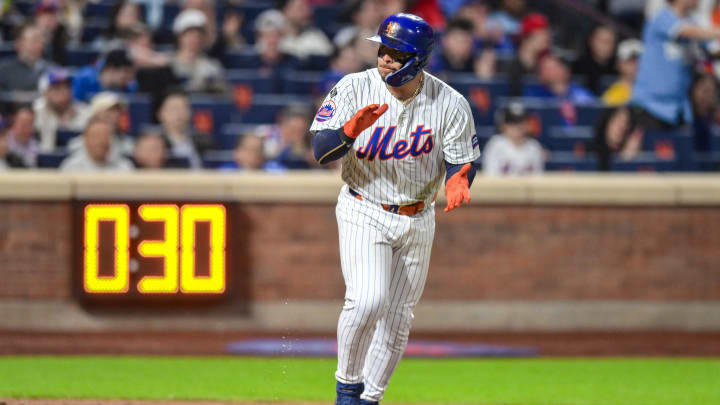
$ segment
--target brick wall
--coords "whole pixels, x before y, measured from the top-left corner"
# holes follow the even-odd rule
[[[14,202],[10,203],[0,202],[0,298],[54,299],[66,299],[70,297],[71,228],[70,219],[71,212],[69,202]]]
[[[686,300],[720,300],[720,209],[708,207],[645,207],[487,206],[473,205],[446,215],[438,209],[436,236],[424,299],[483,300],[636,300],[663,301]],[[286,299],[340,299],[344,288],[340,272],[334,206],[327,204],[242,204],[238,210],[240,217],[231,228],[243,234],[242,243],[248,254],[243,266],[249,268],[244,295],[256,300],[275,301]],[[70,299],[71,243],[70,204],[66,202],[1,202],[0,207],[0,298]]]

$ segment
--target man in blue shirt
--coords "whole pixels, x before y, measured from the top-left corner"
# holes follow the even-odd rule
[[[694,60],[694,51],[698,51],[700,42],[720,38],[720,31],[700,27],[689,18],[689,14],[697,7],[698,0],[669,0],[669,6],[656,15],[644,28],[643,37],[645,44],[645,51],[640,60],[637,77],[634,87],[632,104],[635,108],[636,118],[639,125],[646,129],[669,129],[692,121],[692,116],[689,99],[689,90],[691,85]]]
[[[106,56],[94,65],[85,67],[79,70],[75,76],[73,82],[73,95],[75,99],[88,102],[94,95],[103,91],[110,91],[120,93],[133,93],[137,91],[138,85],[135,79],[135,72],[132,61],[125,49],[115,49],[108,52]]]
[[[538,78],[541,85],[533,86],[526,86],[524,93],[525,97],[552,99],[558,101],[567,101],[576,105],[585,105],[592,104],[597,101],[595,97],[591,91],[581,86],[571,82],[570,70],[566,64],[559,58],[551,53],[547,52],[539,56],[538,67]]]

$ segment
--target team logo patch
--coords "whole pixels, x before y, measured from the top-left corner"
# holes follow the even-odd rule
[[[390,36],[395,36],[400,27],[398,23],[396,22],[389,22],[385,29],[385,35]]]
[[[472,141],[473,150],[474,149],[479,147],[479,140],[477,134],[474,134],[471,139]]]
[[[316,115],[315,120],[319,122],[324,122],[330,120],[334,115],[337,109],[337,108],[333,100],[328,100],[321,106]]]

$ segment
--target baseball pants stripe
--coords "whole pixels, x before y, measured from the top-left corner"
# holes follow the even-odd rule
[[[345,301],[338,324],[338,368],[336,372],[336,380],[345,383],[365,382],[366,389],[361,398],[378,402],[382,397],[390,378],[402,356],[407,344],[414,308],[420,298],[426,281],[434,232],[434,211],[432,206],[413,217],[398,215],[385,211],[378,205],[352,197],[345,186],[340,194],[336,211],[338,223],[342,271],[346,286]]]

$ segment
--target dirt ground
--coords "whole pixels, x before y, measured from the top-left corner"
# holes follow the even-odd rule
[[[440,339],[461,342],[468,342],[514,346],[528,346],[538,348],[541,356],[711,356],[720,356],[720,332],[669,332],[585,332],[563,333],[558,332],[536,333],[475,333],[444,335],[440,334],[412,334],[411,339]],[[150,355],[225,355],[227,343],[249,338],[268,337],[284,337],[290,341],[306,337],[330,337],[326,335],[276,333],[179,332],[145,333],[134,332],[86,333],[0,332],[0,355],[27,354],[127,354]]]

